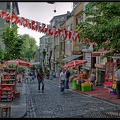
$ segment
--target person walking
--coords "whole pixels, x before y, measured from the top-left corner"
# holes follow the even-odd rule
[[[92,84],[95,85],[96,76],[94,72],[92,72],[92,74],[90,76],[90,82],[94,83]]]
[[[60,74],[60,79],[59,77],[60,83],[60,92],[64,93],[65,85],[66,74],[66,70],[62,70],[62,72]]]
[[[36,79],[35,71],[32,71],[32,80],[34,84],[35,82],[35,77]]]
[[[117,68],[116,75],[117,78],[116,85],[117,98],[118,99],[120,99],[120,64]]]
[[[37,74],[38,84],[38,90],[40,93],[40,85],[42,82],[42,93],[44,93],[44,74],[42,68],[40,68],[38,72],[37,70]]]
[[[67,69],[66,74],[66,89],[69,89],[69,81],[70,73],[69,69]]]
[[[51,68],[50,73],[49,79],[52,80],[53,72],[53,68],[52,70]]]

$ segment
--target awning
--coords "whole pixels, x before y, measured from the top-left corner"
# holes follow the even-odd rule
[[[69,62],[79,57],[83,56],[84,55],[74,55],[67,57],[61,60],[64,62]]]
[[[104,54],[108,52],[112,51],[111,49],[110,51],[104,50],[103,48],[101,49],[97,50],[99,51],[92,52],[92,57],[102,56],[100,55],[103,54]]]

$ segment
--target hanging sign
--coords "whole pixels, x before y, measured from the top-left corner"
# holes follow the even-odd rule
[[[63,29],[63,30],[59,28],[57,30],[56,26],[54,26],[50,27],[50,26],[43,23],[38,22],[33,20],[30,20],[26,18],[17,16],[18,15],[13,14],[11,15],[7,12],[3,10],[0,10],[0,17],[2,17],[2,18],[7,20],[5,21],[9,21],[15,24],[22,25],[20,26],[27,27],[29,29],[42,33],[46,34],[47,35],[58,37],[59,36],[60,38],[61,36],[63,40],[66,40],[68,38],[74,40],[72,41],[77,41],[80,37],[78,32],[77,31],[73,32],[72,31],[68,31],[65,29]]]

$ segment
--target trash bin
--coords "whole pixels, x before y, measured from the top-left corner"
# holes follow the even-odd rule
[[[72,80],[72,86],[73,90],[76,90],[77,88],[76,84],[76,80]]]

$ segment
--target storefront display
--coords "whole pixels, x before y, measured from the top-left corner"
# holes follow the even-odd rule
[[[92,86],[91,82],[87,81],[81,84],[81,91],[84,92],[88,91],[92,91]]]
[[[15,99],[16,85],[16,76],[17,68],[10,68],[6,67],[6,69],[5,67],[3,73],[1,77],[2,78],[1,81],[0,98],[0,101],[13,101],[11,100]]]
[[[105,79],[104,83],[109,86],[113,86],[111,85],[116,84],[116,78],[117,80],[116,75],[116,73],[117,63],[110,62],[106,62],[105,67]]]

